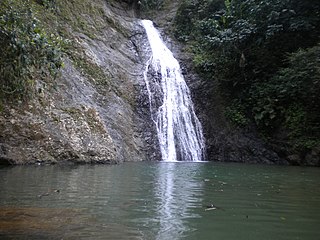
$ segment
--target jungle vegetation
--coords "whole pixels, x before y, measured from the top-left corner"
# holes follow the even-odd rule
[[[272,143],[286,148],[289,142],[289,148],[302,152],[312,148],[320,144],[320,33],[320,2],[316,0],[270,0],[266,1],[256,0],[183,0],[175,20],[175,37],[186,44],[188,51],[192,54],[194,65],[205,81],[217,81],[221,95],[225,101],[225,115],[236,127],[243,128],[252,122],[264,138]]]
[[[64,40],[58,35],[51,32],[47,32],[46,29],[39,20],[39,9],[43,11],[53,7],[54,1],[45,0],[41,1],[17,0],[4,0],[0,2],[0,53],[0,95],[1,99],[26,99],[33,95],[36,82],[46,79],[54,79],[58,73],[63,64],[62,59],[62,51]]]

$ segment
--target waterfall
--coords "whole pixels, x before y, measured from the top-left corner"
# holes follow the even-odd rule
[[[144,73],[144,77],[149,96],[150,110],[152,119],[156,125],[159,142],[163,161],[202,161],[204,153],[204,139],[201,125],[195,113],[188,86],[187,86],[181,71],[180,65],[171,52],[166,46],[162,40],[159,33],[154,27],[152,22],[148,20],[142,20],[142,24],[146,31],[148,39],[152,52],[151,58],[147,61]]]

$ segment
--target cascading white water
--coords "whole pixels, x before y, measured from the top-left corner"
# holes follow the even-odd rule
[[[162,40],[159,33],[154,27],[152,22],[148,20],[142,20],[142,24],[146,31],[152,52],[152,55],[146,65],[144,76],[149,95],[150,109],[152,118],[156,125],[161,152],[163,161],[202,161],[204,153],[204,139],[201,125],[195,113],[189,90],[183,77],[179,63],[174,57],[172,53],[166,46]]]

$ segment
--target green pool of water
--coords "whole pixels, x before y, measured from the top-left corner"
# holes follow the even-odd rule
[[[215,163],[128,163],[111,166],[100,165],[90,166],[24,166],[0,168],[0,239],[148,239],[170,240],[181,239],[204,240],[208,239],[223,240],[292,240],[296,239],[313,240],[320,240],[320,168],[313,168]],[[217,209],[206,209],[211,204],[216,205]]]

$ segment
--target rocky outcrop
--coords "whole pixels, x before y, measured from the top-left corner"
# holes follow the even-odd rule
[[[157,142],[153,139],[154,130],[149,118],[147,102],[147,96],[143,97],[144,87],[143,73],[145,58],[142,43],[145,36],[142,28],[135,17],[131,4],[119,1],[100,1],[86,3],[95,14],[86,15],[81,11],[81,24],[87,27],[82,31],[74,21],[73,16],[77,8],[81,10],[80,1],[76,1],[71,5],[72,11],[67,12],[68,2],[58,14],[58,20],[61,28],[65,31],[71,43],[70,49],[64,60],[65,65],[59,77],[52,83],[41,80],[36,81],[37,95],[27,102],[7,102],[3,104],[0,114],[0,164],[57,163],[67,162],[84,163],[116,163],[126,161],[134,161],[151,160],[157,158]]]
[[[149,53],[145,51],[147,39],[137,17],[138,0],[109,1],[99,0],[94,1],[84,0],[65,1],[57,0],[60,5],[55,16],[61,33],[71,42],[64,61],[65,65],[57,79],[53,82],[37,79],[35,85],[37,93],[30,101],[0,102],[0,164],[61,163],[115,163],[127,161],[161,160],[155,127],[150,118],[149,101],[143,77],[143,73]],[[215,80],[209,81],[200,78],[193,69],[191,57],[184,50],[184,46],[167,37],[165,41],[180,62],[186,80],[192,92],[197,114],[203,126],[207,149],[207,160],[275,164],[293,164],[300,165],[302,161],[317,167],[320,163],[318,146],[303,156],[281,152],[277,146],[270,146],[258,136],[253,126],[242,129],[232,127],[224,117],[224,104],[219,95]],[[159,13],[153,12],[152,18],[165,36],[170,36],[173,20],[180,2],[165,0],[163,8]],[[142,13],[142,18],[148,18]]]

